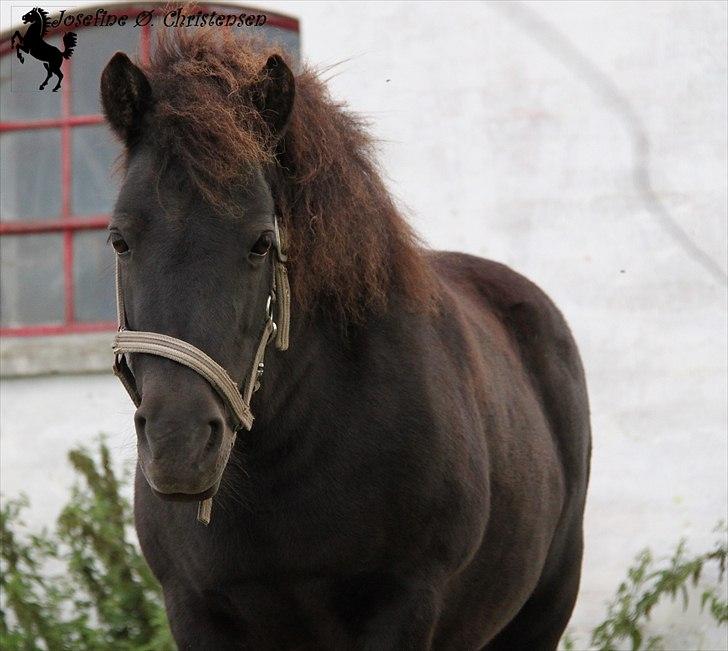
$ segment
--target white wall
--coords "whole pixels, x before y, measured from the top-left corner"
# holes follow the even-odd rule
[[[711,529],[727,510],[726,375],[728,349],[726,339],[726,4],[693,2],[476,4],[472,3],[279,3],[265,5],[301,18],[305,58],[322,66],[344,61],[329,73],[331,93],[371,119],[373,133],[381,142],[381,160],[391,188],[426,241],[434,247],[463,250],[503,261],[534,279],[555,298],[571,324],[584,356],[592,402],[594,441],[592,481],[586,518],[587,542],[583,587],[571,627],[580,638],[600,616],[634,555],[645,545],[664,553],[684,534],[696,550],[708,547],[715,539]],[[5,381],[2,387],[2,494],[11,495],[22,489],[34,494],[35,521],[49,523],[69,479],[61,457],[72,441],[90,441],[98,430],[108,431],[121,456],[133,457],[132,408],[112,377]],[[725,648],[725,632],[703,629],[696,612],[684,619],[677,604],[657,612],[655,630],[670,629],[669,648]],[[636,138],[642,136],[650,146],[647,168],[657,200],[649,201],[635,182]],[[678,224],[693,244],[680,244],[671,224]]]

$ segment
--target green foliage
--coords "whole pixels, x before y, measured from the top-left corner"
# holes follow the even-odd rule
[[[6,502],[0,510],[0,592],[3,598],[0,613],[0,646],[4,651],[69,650],[173,651],[174,647],[162,605],[161,590],[134,544],[130,542],[131,507],[119,492],[120,484],[111,466],[108,448],[101,441],[97,456],[82,448],[70,452],[69,459],[78,477],[69,501],[59,517],[55,532],[27,533],[20,512],[29,505],[26,498]]]
[[[576,647],[575,644],[576,644],[571,633],[567,630],[564,634],[560,642],[560,647],[565,651],[575,651]]]
[[[684,539],[679,542],[672,556],[661,566],[656,566],[651,552],[645,549],[636,557],[634,565],[629,568],[626,579],[621,583],[614,598],[608,605],[606,619],[592,630],[590,648],[602,651],[613,651],[618,648],[625,648],[625,641],[633,651],[662,649],[662,638],[658,636],[649,636],[644,632],[652,610],[667,596],[672,600],[681,599],[684,611],[688,607],[691,590],[701,590],[700,608],[702,612],[707,612],[717,625],[728,625],[728,603],[718,591],[725,578],[728,541],[723,534],[712,550],[698,555],[688,555]],[[700,580],[707,564],[717,565],[718,575],[716,585],[700,586]],[[567,633],[562,640],[562,648],[566,651],[577,648],[576,643],[571,635]],[[724,525],[719,525],[718,531],[725,532]]]

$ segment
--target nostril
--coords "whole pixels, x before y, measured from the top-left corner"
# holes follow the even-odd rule
[[[208,456],[212,451],[216,451],[219,447],[222,436],[222,422],[218,419],[214,419],[209,422],[209,436],[203,452],[203,456]]]

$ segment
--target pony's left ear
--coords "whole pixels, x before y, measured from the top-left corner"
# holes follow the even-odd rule
[[[110,125],[119,138],[129,147],[141,136],[142,125],[144,116],[152,104],[152,90],[148,80],[144,73],[123,52],[117,52],[108,63],[101,76],[101,99],[105,116]]]
[[[295,93],[295,82],[293,74],[280,55],[275,54],[269,57],[260,74],[260,80],[253,85],[251,89],[253,102],[276,141],[284,134],[290,118],[293,106]]]

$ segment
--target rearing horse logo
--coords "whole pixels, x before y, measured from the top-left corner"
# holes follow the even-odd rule
[[[62,52],[57,48],[43,40],[48,30],[47,17],[49,13],[41,8],[36,7],[22,17],[23,24],[31,23],[23,36],[16,30],[11,39],[11,49],[16,47],[15,41],[18,40],[17,51],[17,57],[22,64],[24,60],[21,51],[29,54],[36,59],[42,61],[48,75],[38,89],[43,90],[54,73],[59,79],[53,89],[53,93],[59,90],[64,75],[61,71],[61,66],[64,59],[69,59],[77,42],[76,33],[68,32],[63,35],[63,44],[64,48]]]

